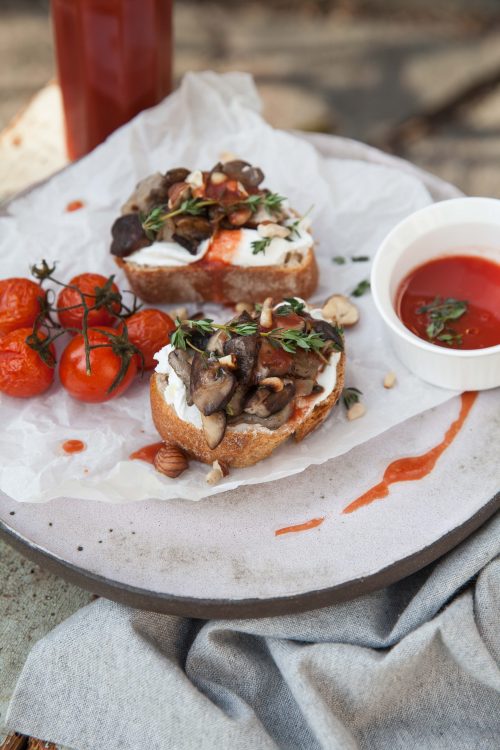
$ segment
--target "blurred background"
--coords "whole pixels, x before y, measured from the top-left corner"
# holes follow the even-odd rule
[[[174,19],[174,70],[176,83],[186,70],[243,70],[253,73],[264,101],[266,118],[275,126],[328,132],[358,139],[404,157],[458,185],[469,194],[500,195],[497,165],[500,153],[500,1],[494,0],[249,0],[176,0]],[[3,197],[24,186],[23,160],[40,158],[48,149],[49,157],[39,165],[36,177],[64,162],[61,135],[52,128],[46,111],[59,106],[55,86],[38,107],[36,102],[24,133],[11,124],[25,106],[55,75],[48,0],[0,0],[0,113],[1,145],[0,182]],[[32,140],[34,131],[44,144],[24,142],[25,136]]]

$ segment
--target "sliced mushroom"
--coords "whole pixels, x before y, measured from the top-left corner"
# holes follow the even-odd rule
[[[218,411],[208,416],[207,416],[202,413],[201,417],[202,421],[202,427],[207,444],[210,449],[215,449],[220,443],[224,437],[226,426],[226,415],[224,411]]]
[[[278,429],[290,419],[293,411],[293,403],[289,402],[283,409],[265,418],[260,417],[255,415],[251,415],[245,412],[238,416],[228,420],[228,424],[231,426],[241,424],[260,425],[265,427],[270,430],[274,430]]]
[[[315,353],[298,348],[292,359],[289,373],[291,377],[316,380],[321,361],[320,359]]]
[[[230,400],[226,406],[226,412],[229,417],[235,417],[239,415],[243,412],[244,405],[247,395],[248,390],[246,385],[242,383],[239,383],[236,388]]]
[[[212,226],[208,219],[201,216],[182,216],[175,220],[175,231],[172,238],[179,244],[187,249],[191,254],[195,255],[199,245],[203,240],[211,236],[213,231]]]
[[[359,318],[359,310],[345,295],[336,294],[327,299],[322,309],[322,314],[327,320],[334,321],[343,326],[351,326],[358,322]]]
[[[191,186],[184,182],[176,182],[168,189],[168,208],[171,210],[175,210],[179,208],[184,201],[191,197]]]
[[[116,219],[111,230],[112,236],[111,253],[118,257],[127,257],[135,251],[152,244],[152,240],[148,239],[143,229],[141,221],[138,214],[134,213],[130,213]]]
[[[273,391],[267,388],[263,388],[259,387],[255,393],[250,398],[245,405],[244,412],[264,418],[265,418],[276,412],[281,410],[284,406],[292,400],[295,394],[295,387],[293,383],[287,383],[281,391]]]
[[[142,212],[147,213],[156,206],[166,202],[167,198],[168,184],[164,176],[158,172],[140,181],[131,195],[121,208],[121,214],[123,215]]]
[[[295,378],[296,396],[306,396],[310,395],[313,391],[315,386],[315,381],[310,378]]]
[[[314,319],[311,322],[313,330],[320,334],[325,341],[331,341],[336,349],[339,351],[343,351],[344,345],[343,337],[339,329],[326,321]]]
[[[247,384],[251,382],[257,362],[258,354],[261,342],[258,333],[246,336],[235,336],[224,343],[224,354],[235,354],[238,364],[238,379],[243,383]],[[251,320],[249,316],[246,317]]]
[[[196,352],[191,365],[190,388],[190,394],[194,403],[203,414],[208,416],[225,408],[231,397],[237,384],[235,376],[220,365],[217,359],[208,358],[203,354]]]
[[[170,365],[185,386],[186,390],[186,398],[188,406],[193,404],[190,394],[190,385],[191,367],[190,356],[186,351],[179,349],[173,349],[168,356],[168,361]]]
[[[252,167],[248,162],[241,160],[233,160],[224,163],[221,170],[223,173],[232,179],[242,182],[244,186],[254,188],[258,187],[264,179],[264,175],[261,169],[257,167]]]
[[[167,171],[164,176],[165,182],[167,189],[176,183],[185,182],[190,173],[190,170],[183,168],[174,168]]]
[[[223,330],[219,330],[214,333],[210,338],[205,348],[209,352],[213,352],[219,356],[219,357],[229,352],[225,352],[224,347],[229,338],[229,334]]]

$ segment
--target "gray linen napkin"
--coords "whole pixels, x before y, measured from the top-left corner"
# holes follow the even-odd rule
[[[18,682],[6,722],[13,729],[82,750],[143,750],[210,748],[234,750],[267,748],[399,750],[413,748],[448,750],[499,750],[500,741],[500,517],[499,513],[468,540],[430,567],[384,590],[348,602],[296,616],[243,621],[197,621],[137,611],[101,599],[84,608],[43,638],[32,650]]]

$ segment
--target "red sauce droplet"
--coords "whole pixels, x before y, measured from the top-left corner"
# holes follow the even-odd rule
[[[141,460],[153,464],[156,455],[160,449],[164,445],[163,441],[162,441],[144,446],[131,454],[130,453],[129,459],[134,460]]]
[[[84,207],[85,203],[80,200],[76,200],[69,202],[66,207],[66,211],[69,212],[73,212],[78,210]]]
[[[81,452],[86,450],[86,445],[83,441],[75,439],[66,440],[62,445],[62,448],[65,453],[71,454]]]
[[[275,530],[275,536],[281,535],[289,533],[293,533],[305,531],[320,526],[324,521],[326,517],[320,517],[311,519],[303,523],[289,526],[285,527]]]
[[[416,335],[425,340],[441,346],[450,346],[436,338],[430,339],[425,331],[429,321],[426,313],[417,313],[418,309],[433,302],[437,296],[443,299],[452,298],[469,303],[466,311],[459,319],[447,321],[446,325],[462,337],[461,345],[452,344],[452,348],[467,349],[480,349],[500,344],[500,264],[475,256],[448,256],[432,260],[414,269],[401,283],[396,296],[395,310],[406,327]]]
[[[347,506],[342,513],[350,513],[385,497],[389,494],[389,488],[391,484],[399,482],[419,480],[428,475],[433,469],[438,459],[454,440],[466,419],[477,397],[477,392],[466,392],[461,395],[461,409],[458,417],[448,428],[442,441],[432,449],[420,456],[401,458],[389,464],[383,476],[382,482],[374,486]]]

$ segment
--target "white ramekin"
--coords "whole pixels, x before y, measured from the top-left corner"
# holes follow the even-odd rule
[[[484,257],[500,263],[500,200],[476,197],[447,200],[430,205],[412,214],[397,225],[386,237],[379,248],[374,259],[371,276],[371,289],[375,304],[386,325],[392,345],[401,361],[414,373],[426,381],[438,386],[461,391],[490,389],[500,386],[500,345],[483,349],[471,350],[449,349],[424,341],[406,328],[395,312],[395,298],[400,283],[408,273],[418,266],[434,258],[457,254]]]

